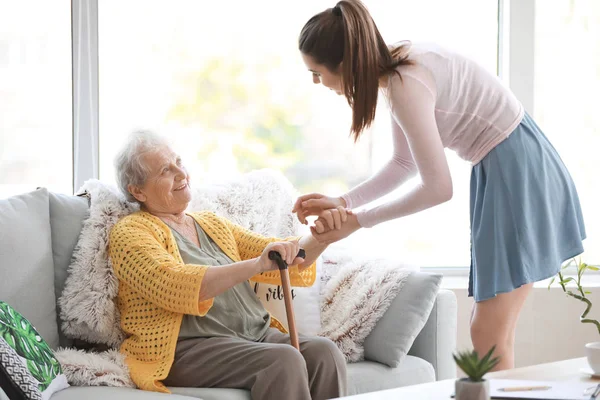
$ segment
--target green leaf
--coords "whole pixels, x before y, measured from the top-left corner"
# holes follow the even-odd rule
[[[481,360],[481,364],[484,365],[488,363],[492,355],[492,354],[495,350],[496,347],[495,344]]]
[[[548,286],[548,289],[550,289],[550,288],[555,281],[556,280],[556,276],[554,276],[551,280]]]
[[[600,268],[599,268],[595,266],[589,266],[588,264],[588,269],[592,270],[593,271],[599,271],[600,269]]]
[[[581,278],[581,277],[587,268],[587,265],[585,263],[581,263],[578,267],[578,277]]]
[[[572,277],[567,277],[569,278],[566,278],[562,280],[561,279],[561,284],[563,284],[563,285],[568,283],[569,282],[574,281],[576,280]]]
[[[584,291],[585,294],[591,294],[591,291]]]
[[[571,266],[574,262],[577,264],[575,260],[576,259],[571,259],[568,263],[561,267],[562,270],[566,269]]]
[[[39,389],[43,391],[47,388],[56,375],[62,372],[60,365],[47,344],[28,321],[7,304],[0,301],[0,334],[17,353],[26,360],[27,367],[36,380],[39,382]]]

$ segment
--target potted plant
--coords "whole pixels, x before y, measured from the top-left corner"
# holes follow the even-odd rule
[[[478,353],[475,351],[458,352],[458,354],[453,354],[453,358],[458,366],[468,377],[456,380],[455,385],[455,400],[490,400],[489,381],[484,379],[484,375],[494,368],[499,363],[499,357],[491,358],[496,346],[493,346],[483,358],[479,359]]]
[[[550,289],[551,285],[558,279],[558,283],[562,289],[567,295],[585,303],[586,307],[580,317],[580,322],[594,325],[600,335],[600,321],[587,317],[592,307],[592,303],[587,297],[591,292],[587,291],[582,287],[581,282],[582,276],[587,270],[598,271],[598,267],[592,266],[585,263],[580,260],[579,262],[573,259],[570,262],[563,266],[556,276],[551,281],[548,287]],[[592,342],[585,345],[587,359],[589,364],[592,369],[594,374],[600,374],[600,342]],[[564,270],[570,267],[574,264],[577,272],[577,277],[565,277]],[[572,286],[568,287],[571,282],[575,285],[574,290],[571,290]]]

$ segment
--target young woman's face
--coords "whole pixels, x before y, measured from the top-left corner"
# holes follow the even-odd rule
[[[323,65],[316,63],[312,57],[303,53],[301,53],[304,62],[309,71],[312,73],[312,77],[313,83],[317,84],[321,84],[337,93],[339,95],[343,95],[341,76],[339,73],[332,73],[328,68]]]

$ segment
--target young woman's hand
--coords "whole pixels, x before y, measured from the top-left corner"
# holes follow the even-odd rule
[[[275,242],[271,243],[266,246],[258,260],[258,263],[260,267],[260,272],[270,271],[279,269],[276,263],[274,260],[269,259],[269,251],[278,251],[283,260],[287,262],[288,266],[298,265],[303,263],[304,259],[296,256],[299,252],[300,248],[299,242],[297,241],[289,241]]]
[[[340,197],[333,197],[327,196],[317,193],[311,193],[299,197],[296,201],[292,212],[296,213],[299,220],[302,224],[307,224],[306,217],[311,216],[319,215],[322,211],[330,209],[335,209],[340,206],[344,208],[346,207],[346,203],[344,199]]]
[[[360,225],[356,216],[356,215],[351,212],[347,213],[347,217],[346,221],[342,224],[340,229],[334,229],[326,230],[320,234],[317,230],[316,224],[310,228],[312,236],[321,244],[328,245],[338,241],[347,237],[362,227]]]

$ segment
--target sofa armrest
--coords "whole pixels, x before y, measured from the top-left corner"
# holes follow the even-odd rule
[[[432,310],[427,322],[415,340],[408,354],[421,358],[432,364],[436,372],[436,380],[456,378],[456,366],[453,359],[452,354],[455,351],[457,339],[457,302],[455,294],[451,291],[447,290],[440,290],[437,296]]]

